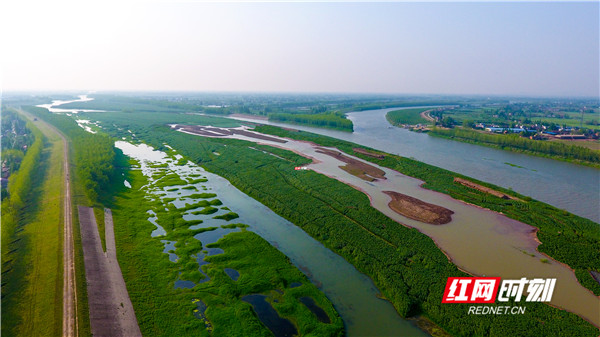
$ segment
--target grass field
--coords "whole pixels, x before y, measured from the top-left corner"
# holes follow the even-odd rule
[[[43,124],[36,121],[36,125],[45,136],[45,142],[41,157],[31,183],[31,196],[26,203],[21,216],[22,230],[16,253],[16,263],[26,265],[24,274],[19,286],[14,293],[8,294],[13,299],[3,303],[3,315],[7,309],[9,314],[2,319],[3,336],[43,336],[60,335],[62,330],[62,244],[63,222],[62,210],[63,170],[62,162],[63,146],[61,138]],[[3,297],[7,294],[3,290]]]
[[[392,124],[397,126],[398,125],[409,124],[407,125],[426,124],[430,124],[432,123],[425,119],[420,116],[421,112],[429,109],[427,108],[417,108],[413,109],[407,109],[391,111],[386,114],[386,119]]]
[[[600,141],[598,140],[570,140],[554,139],[550,139],[549,141],[562,143],[568,145],[573,145],[588,148],[592,150],[600,151]]]

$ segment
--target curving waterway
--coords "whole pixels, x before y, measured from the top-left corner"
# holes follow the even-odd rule
[[[347,157],[363,162],[384,171],[386,179],[380,179],[370,182],[349,173],[341,168],[345,163],[336,158],[321,151],[319,146],[313,143],[269,136],[271,140],[252,136],[253,132],[240,127],[244,134],[236,133],[228,135],[216,135],[205,132],[197,136],[234,138],[290,150],[314,160],[307,168],[336,179],[362,191],[369,196],[372,205],[387,216],[405,225],[416,228],[433,239],[439,248],[446,253],[459,268],[476,276],[499,277],[504,279],[537,278],[556,278],[556,287],[550,304],[577,314],[600,327],[600,299],[579,284],[572,270],[566,266],[537,251],[539,243],[536,237],[534,227],[509,218],[501,214],[454,199],[447,195],[422,188],[423,181],[402,174],[396,171],[347,155]],[[444,225],[432,225],[408,218],[393,211],[388,205],[391,199],[384,191],[396,191],[427,202],[453,210],[452,221]]]
[[[346,116],[354,123],[354,133],[258,120],[251,117],[245,118],[236,117],[235,119],[293,128],[348,141],[390,153],[408,157],[506,188],[511,188],[517,192],[600,223],[600,170],[593,168],[545,158],[507,151],[430,136],[426,134],[413,132],[405,129],[390,126],[385,117],[386,113],[399,108],[350,112]],[[520,166],[512,166],[507,163]]]
[[[224,178],[206,171],[189,161],[186,168],[192,166],[209,180],[204,184],[235,212],[240,216],[236,221],[249,225],[248,229],[261,236],[289,258],[292,263],[306,274],[310,281],[323,291],[335,308],[344,322],[347,336],[407,336],[424,337],[429,335],[410,322],[400,317],[391,303],[376,296],[380,293],[370,278],[358,271],[355,267],[311,237],[301,229],[278,215],[262,204],[237,189]],[[139,145],[119,141],[115,144],[127,155],[140,161],[161,162],[167,155],[143,144]],[[58,101],[40,106],[58,113],[74,113],[74,109],[59,109],[54,106],[71,102],[91,100],[84,95],[79,100],[67,101]],[[152,236],[162,236],[165,232],[154,222],[157,227]],[[156,218],[150,214],[149,222]],[[178,258],[173,253],[172,260]],[[166,252],[173,248],[165,248]]]
[[[343,320],[348,336],[428,336],[425,332],[417,328],[413,323],[403,319],[399,316],[390,302],[377,298],[379,291],[370,279],[341,257],[333,252],[311,237],[301,229],[278,215],[262,204],[237,189],[224,178],[206,171],[190,161],[184,166],[178,166],[171,162],[168,170],[181,174],[192,172],[199,173],[209,181],[202,183],[207,192],[215,193],[221,201],[240,216],[235,221],[249,225],[248,229],[261,236],[289,258],[292,263],[305,273],[312,283],[318,286],[331,301]],[[122,141],[118,141],[114,144],[127,155],[143,163],[167,163],[165,153],[154,149],[144,144],[135,145]],[[219,220],[189,214],[183,217],[187,220],[201,219],[205,222],[200,226],[220,226]],[[183,206],[186,196],[195,192],[183,189],[163,197],[174,197],[181,192],[182,201],[178,201],[176,206]],[[222,229],[201,233],[201,235],[219,235],[209,240],[200,239],[204,244],[216,241],[224,230]],[[152,220],[156,220],[151,211],[149,220],[160,230],[151,236],[160,236],[165,232]],[[163,240],[165,253],[174,248],[174,242]],[[176,286],[194,286],[190,281],[177,281]],[[152,176],[147,164],[143,164],[141,170],[147,175]],[[177,261],[177,255],[170,253],[170,261]]]
[[[459,267],[475,275],[500,276],[504,278],[537,277],[554,277],[558,278],[552,304],[576,313],[599,326],[600,300],[578,284],[576,278],[568,268],[553,260],[548,263],[541,263],[541,258],[548,258],[536,251],[538,243],[532,233],[532,227],[495,213],[462,203],[442,194],[420,188],[421,181],[382,167],[389,179],[368,183],[339,169],[340,162],[329,156],[317,153],[299,142],[288,142],[291,150],[305,154],[320,161],[309,166],[313,170],[326,174],[361,190],[370,196],[373,206],[395,220],[416,228],[434,239],[440,248],[450,256]],[[516,191],[599,222],[600,216],[597,206],[600,202],[599,184],[600,176],[597,169],[437,138],[389,126],[384,115],[392,109],[348,113],[355,126],[355,132],[350,133],[300,126],[294,128],[338,138],[392,153],[412,158],[501,186],[512,188]],[[331,252],[300,229],[233,187],[224,179],[206,172],[215,189],[229,204],[237,206],[235,210],[253,230],[274,245],[307,274],[313,283],[318,284],[334,305],[343,319],[349,336],[368,335],[426,335],[422,331],[399,317],[390,303],[376,298],[377,291],[372,281],[339,256]],[[453,221],[444,226],[433,226],[406,218],[390,210],[387,205],[390,199],[382,190],[394,190],[454,210]],[[290,125],[261,121],[261,123],[285,126]],[[57,102],[44,107],[52,108],[64,102]],[[507,162],[524,168],[509,166]],[[280,143],[270,144],[282,147]]]

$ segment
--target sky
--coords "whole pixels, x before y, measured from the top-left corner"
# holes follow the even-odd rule
[[[569,3],[551,2],[524,3],[432,2],[393,2],[371,3],[341,2],[280,2],[112,1],[23,1],[3,1],[0,12],[2,47],[0,54],[2,90],[107,90],[291,92],[516,95],[541,96],[599,96],[600,31],[598,2]]]

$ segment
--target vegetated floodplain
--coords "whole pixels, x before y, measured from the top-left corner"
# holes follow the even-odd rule
[[[62,328],[62,208],[63,170],[62,161],[63,147],[61,139],[53,132],[39,122],[35,122],[42,131],[30,121],[27,125],[34,140],[23,157],[19,168],[10,178],[7,197],[2,202],[2,335],[9,336],[60,335]]]
[[[430,133],[431,135],[451,139],[497,148],[546,157],[554,159],[558,159],[596,167],[600,167],[600,151],[580,146],[551,141],[535,140],[521,137],[517,134],[507,135],[501,135],[485,133],[473,130],[458,128],[448,129],[434,128]]]
[[[572,162],[589,166],[600,167],[599,127],[600,123],[600,109],[597,99],[519,99],[514,101],[464,102],[459,106],[437,108],[430,114],[435,120],[435,125],[441,125],[445,128],[433,128],[431,135],[465,142]]]
[[[164,336],[270,336],[269,329],[262,324],[250,305],[242,300],[245,295],[262,294],[282,319],[289,320],[301,335],[312,334],[320,336],[343,336],[343,324],[329,301],[287,258],[259,236],[244,229],[247,225],[227,223],[233,216],[226,216],[224,220],[210,220],[215,209],[209,205],[221,205],[220,199],[205,200],[201,198],[217,196],[204,194],[190,200],[194,191],[187,190],[180,196],[165,190],[170,187],[151,181],[161,182],[160,174],[167,176],[176,175],[187,184],[191,177],[201,175],[202,171],[199,167],[179,167],[175,158],[165,158],[166,167],[157,167],[141,161],[141,169],[129,171],[127,179],[133,187],[119,194],[113,211],[119,260],[143,335]],[[299,297],[311,297],[327,314],[332,323],[323,323],[300,302]],[[150,236],[156,227],[149,221],[148,210],[156,216],[155,223],[164,229],[164,235]],[[226,268],[236,270],[240,277],[235,281],[225,272]],[[163,253],[165,242],[170,243],[169,254]],[[290,288],[291,283],[302,283],[301,287]],[[197,215],[196,220],[187,220],[191,215]],[[193,186],[200,187],[206,179]]]
[[[155,132],[156,142],[166,141],[209,169],[227,178],[236,186],[294,223],[355,265],[358,269],[370,276],[386,298],[390,300],[402,316],[424,315],[452,333],[468,335],[489,334],[493,331],[504,331],[507,335],[522,330],[519,326],[527,326],[526,335],[554,334],[568,327],[573,335],[596,335],[598,330],[578,316],[541,304],[527,304],[528,316],[481,317],[465,316],[466,307],[459,305],[445,306],[440,303],[446,277],[466,275],[453,266],[429,238],[415,230],[403,227],[372,208],[366,196],[344,184],[310,171],[298,172],[292,168],[307,163],[307,159],[286,151],[277,154],[293,161],[275,160],[272,156],[248,149],[247,142],[221,139],[193,139],[189,135],[166,132]],[[573,243],[593,256],[597,233],[593,223],[531,200],[526,206],[509,204],[507,200],[485,195],[453,183],[454,174],[431,166],[397,157],[386,156],[383,162],[428,182],[427,187],[449,192],[459,191],[497,211],[503,206],[513,215],[526,216],[551,235],[541,235],[542,242],[552,242],[552,232],[557,230],[546,217],[551,213],[554,219],[560,218],[559,224],[566,234],[572,225],[591,239],[589,244],[579,239],[576,232],[562,239],[566,246]],[[335,146],[354,155],[352,151],[358,145],[300,132],[290,132],[276,128],[260,127],[260,131],[271,130],[272,134],[283,133],[291,137],[314,141],[324,146]],[[569,256],[576,266],[587,269],[596,269],[596,260],[580,259],[578,249],[565,251],[556,248],[551,256],[560,259]],[[522,207],[542,207],[541,214],[527,211]],[[222,154],[217,157],[209,156],[215,149]],[[381,159],[369,157],[381,165]],[[563,220],[571,223],[563,225]]]
[[[391,111],[386,114],[386,119],[392,124],[396,126],[401,125],[407,125],[426,124],[430,123],[427,119],[422,118],[420,114],[424,111],[428,110],[430,108],[415,108],[413,109],[407,109]]]
[[[347,119],[343,113],[317,114],[302,114],[280,113],[273,113],[268,115],[269,120],[284,122],[289,122],[294,124],[311,125],[309,126],[323,127],[351,132],[353,131],[353,125],[351,121]]]
[[[147,141],[159,147],[166,142],[194,161],[225,177],[234,185],[302,228],[311,235],[342,256],[372,278],[385,297],[391,301],[402,316],[424,315],[455,334],[482,335],[500,331],[510,335],[517,331],[525,331],[528,335],[555,334],[560,330],[569,329],[569,335],[597,335],[597,330],[577,316],[543,305],[527,304],[528,317],[465,317],[466,308],[462,305],[444,306],[440,304],[445,278],[465,275],[449,262],[430,239],[414,230],[403,227],[371,208],[368,199],[361,193],[341,183],[311,172],[295,172],[292,167],[307,164],[308,160],[288,151],[271,148],[266,149],[287,160],[279,160],[268,154],[250,149],[247,142],[225,139],[206,139],[173,132],[168,127],[152,126],[148,129],[149,121],[139,121],[137,125],[131,127]],[[449,194],[454,197],[497,211],[540,228],[538,236],[543,242],[539,249],[575,268],[580,282],[585,286],[597,292],[598,285],[589,275],[589,270],[598,270],[597,254],[591,247],[597,246],[596,224],[523,196],[525,203],[494,197],[482,192],[465,187],[453,181],[457,174],[405,158],[387,155],[383,158],[375,158],[354,152],[352,148],[366,148],[331,138],[261,126],[259,131],[292,138],[314,141],[324,146],[336,147],[343,151],[426,181],[425,187]],[[476,182],[511,195],[516,193],[481,182]],[[363,228],[382,236],[383,241],[366,232]]]
[[[107,135],[90,133],[79,127],[73,119],[67,116],[49,113],[47,109],[27,106],[23,109],[56,128],[66,137],[69,145],[69,158],[72,169],[70,174],[72,191],[72,198],[73,204],[93,207],[101,210],[94,213],[100,216],[99,223],[104,223],[102,216],[104,207],[111,207],[114,195],[121,189],[125,189],[121,172],[114,167],[124,167],[123,155],[114,150],[113,141]],[[77,321],[80,335],[90,335],[90,324],[87,301],[87,291],[85,282],[77,282],[76,286],[77,300]],[[85,272],[79,226],[73,226],[73,236],[75,247],[76,280],[85,280]],[[78,212],[73,212],[73,224],[78,223]],[[101,235],[103,248],[105,246],[104,235]]]
[[[542,243],[538,250],[568,265],[575,270],[581,284],[593,291],[596,295],[600,295],[600,285],[591,278],[588,271],[600,269],[600,252],[594,248],[600,244],[600,234],[597,229],[599,225],[588,219],[580,217],[525,196],[520,195],[511,190],[496,186],[467,177],[408,158],[386,154],[385,158],[379,159],[364,155],[353,149],[358,147],[375,152],[374,150],[344,141],[324,136],[317,135],[306,132],[293,132],[270,126],[259,126],[256,130],[265,133],[295,139],[311,141],[324,146],[335,147],[345,152],[366,160],[395,170],[403,174],[417,178],[425,182],[423,187],[450,195],[454,198],[501,213],[511,218],[536,227],[540,229],[536,234]],[[456,177],[461,181],[466,180],[498,192],[500,196],[491,195],[485,191],[475,190],[456,181]]]

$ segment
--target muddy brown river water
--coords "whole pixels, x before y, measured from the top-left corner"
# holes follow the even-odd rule
[[[405,225],[416,228],[433,239],[441,250],[461,269],[476,276],[500,277],[504,279],[535,278],[557,278],[556,285],[551,304],[577,314],[595,325],[600,327],[600,299],[579,284],[573,272],[566,266],[537,251],[538,243],[534,227],[509,218],[501,214],[456,200],[447,195],[422,188],[422,181],[401,174],[387,168],[368,163],[385,172],[385,178],[369,182],[340,169],[345,163],[319,150],[315,144],[287,139],[269,140],[250,137],[248,131],[242,133],[234,133],[226,135],[209,135],[204,132],[203,137],[222,137],[239,139],[290,150],[314,160],[307,168],[341,181],[363,192],[368,195],[374,207],[389,217]],[[392,198],[383,191],[395,191],[453,211],[452,221],[444,225],[432,225],[405,217],[393,211],[388,205]],[[367,162],[348,155],[357,160]]]

